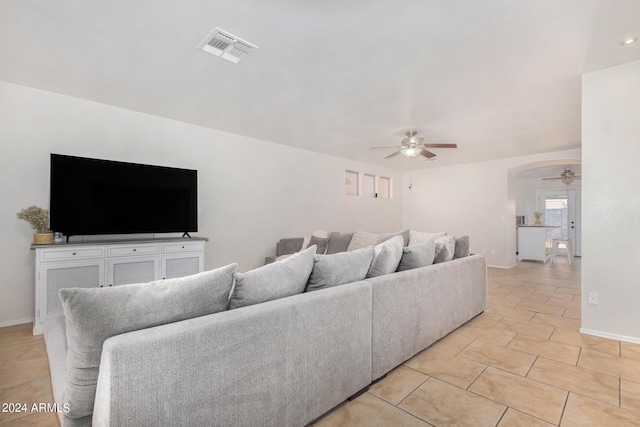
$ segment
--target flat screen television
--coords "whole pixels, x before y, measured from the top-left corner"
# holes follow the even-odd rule
[[[192,170],[104,160],[56,154],[51,154],[50,185],[50,226],[53,231],[61,232],[68,237],[74,235],[91,235],[144,233],[197,232],[197,170]]]

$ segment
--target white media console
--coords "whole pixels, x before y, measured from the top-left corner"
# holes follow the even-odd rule
[[[170,238],[164,239],[51,244],[47,245],[31,245],[35,252],[35,315],[33,331],[34,335],[42,333],[44,321],[48,313],[63,309],[57,292],[62,288],[75,287],[108,287],[132,283],[139,283],[185,276],[204,271],[204,253],[206,238],[194,238],[188,239]]]

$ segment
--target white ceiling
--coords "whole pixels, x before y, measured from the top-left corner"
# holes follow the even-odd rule
[[[398,144],[406,129],[415,129],[428,140],[459,144],[457,150],[434,149],[438,162],[412,162],[414,168],[438,166],[580,147],[581,73],[640,59],[640,43],[621,47],[622,38],[640,35],[640,0],[513,0],[319,1],[195,0],[173,1],[1,0],[0,5],[0,80],[21,84],[283,144],[407,171],[411,163],[400,155],[384,161],[385,151],[370,151],[368,147]],[[196,48],[216,26],[260,47],[258,51],[237,66]]]

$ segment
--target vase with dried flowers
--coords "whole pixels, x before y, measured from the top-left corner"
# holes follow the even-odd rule
[[[543,215],[543,212],[535,211],[537,212],[534,212],[535,221],[534,224],[538,226],[542,225],[542,223],[541,219]]]
[[[48,210],[37,206],[31,206],[21,210],[17,215],[17,218],[25,221],[29,223],[35,232],[34,235],[34,244],[49,244],[53,242],[53,233],[49,231],[49,214]]]

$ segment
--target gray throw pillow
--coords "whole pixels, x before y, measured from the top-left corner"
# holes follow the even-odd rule
[[[433,264],[435,255],[435,242],[432,238],[421,243],[403,248],[403,254],[398,267],[397,271],[401,271],[413,269],[431,265]]]
[[[455,250],[455,236],[446,236],[435,240],[435,253],[434,264],[452,260],[454,256]]]
[[[375,246],[371,266],[367,274],[367,277],[375,277],[384,275],[395,272],[401,260],[403,252],[403,238],[400,234]]]
[[[454,259],[461,258],[469,256],[470,252],[470,240],[468,234],[460,237],[456,237],[455,244]]]
[[[324,254],[326,251],[328,245],[329,239],[329,237],[320,237],[313,235],[312,235],[309,242],[307,246],[307,248],[309,248],[314,245],[317,247],[316,252],[318,254]]]
[[[229,310],[290,296],[304,292],[309,277],[314,264],[314,256],[316,252],[316,245],[268,265],[243,273],[234,273],[235,283],[229,303]]]
[[[99,367],[103,343],[108,338],[124,333],[219,312],[227,309],[229,295],[233,282],[233,274],[237,268],[237,264],[232,264],[221,268],[185,277],[140,284],[131,284],[105,288],[75,288],[61,289],[59,293],[65,316],[67,340],[66,380],[65,401],[69,403],[69,412],[65,414],[71,418],[79,418],[90,415],[93,411]]]
[[[306,287],[306,292],[327,288],[365,279],[371,265],[373,254],[373,247],[368,247],[348,252],[344,252],[328,255],[315,255],[315,263]]]
[[[325,254],[333,254],[347,251],[350,243],[354,233],[346,233],[332,232],[329,236],[329,241],[327,249]]]

